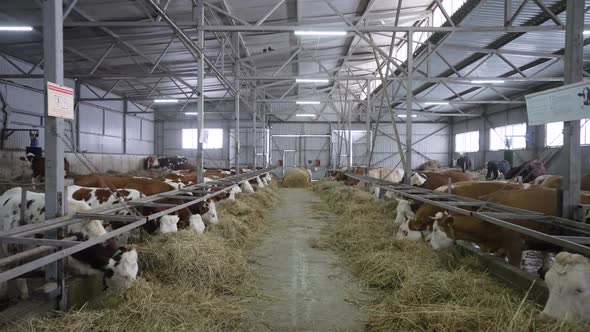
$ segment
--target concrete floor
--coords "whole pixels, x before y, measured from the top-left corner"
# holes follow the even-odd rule
[[[320,230],[325,222],[329,222],[334,215],[314,209],[315,204],[321,204],[320,198],[309,189],[281,189],[281,203],[272,213],[273,224],[269,234],[264,236],[259,246],[252,251],[257,264],[258,286],[267,298],[257,309],[257,320],[261,321],[263,328],[269,331],[364,331],[363,325],[360,321],[357,307],[353,303],[362,296],[357,286],[348,272],[339,266],[336,255],[333,251],[313,249],[310,245],[310,240],[318,238]]]

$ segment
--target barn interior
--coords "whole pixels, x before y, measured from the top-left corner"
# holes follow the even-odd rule
[[[590,90],[586,45],[590,43],[590,1],[567,0],[0,0],[0,280],[0,327],[7,330],[90,331],[585,331],[590,325]]]

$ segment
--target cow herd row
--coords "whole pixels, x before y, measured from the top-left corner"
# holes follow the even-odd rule
[[[470,215],[456,214],[434,205],[403,199],[388,191],[383,197],[398,200],[394,224],[399,227],[395,236],[396,240],[417,241],[426,241],[434,250],[439,251],[453,247],[459,241],[474,244],[483,252],[503,257],[512,265],[520,267],[524,250],[533,250],[542,251],[547,259],[549,253],[558,253],[552,266],[547,273],[540,272],[545,279],[550,292],[550,296],[543,312],[543,316],[569,320],[590,320],[590,260],[583,256],[560,251],[564,249],[524,235],[515,231],[482,221]],[[467,173],[455,171],[413,174],[412,183],[428,189],[446,192],[448,177],[453,179],[451,191],[455,195],[559,217],[558,192],[562,178],[558,176],[545,175],[532,179],[530,184],[505,181],[472,181]],[[567,236],[564,231],[551,225],[533,220],[508,220],[512,223],[547,234],[558,236]],[[397,170],[385,169],[373,169],[368,172],[369,176],[399,182],[403,176]],[[590,204],[590,176],[584,176],[582,182],[580,204]],[[354,185],[357,181],[353,179],[346,179],[347,184]],[[336,174],[336,180],[343,180],[343,174]],[[420,182],[414,183],[417,176],[421,178]],[[378,195],[377,188],[369,189]],[[385,171],[389,178],[382,176]]]
[[[74,185],[67,188],[67,214],[72,216],[77,212],[87,211],[95,208],[122,203],[127,207],[118,214],[147,216],[187,202],[187,200],[172,198],[164,198],[154,201],[149,204],[134,205],[130,203],[143,197],[161,194],[196,183],[196,173],[192,171],[175,171],[153,178],[105,175],[99,174],[79,176],[74,178]],[[80,275],[104,273],[105,287],[118,288],[128,288],[136,278],[138,270],[136,250],[118,244],[116,239],[110,239],[68,257],[66,266],[69,272]],[[169,233],[185,228],[201,234],[211,225],[219,223],[215,202],[224,199],[234,200],[240,192],[251,193],[268,185],[272,179],[269,173],[250,180],[245,180],[233,186],[230,190],[211,198],[146,223],[142,228],[148,233]],[[26,200],[20,201],[23,194],[20,186],[5,191],[0,197],[0,216],[2,220],[2,232],[19,226],[44,222],[45,218],[44,193],[26,192]],[[120,222],[93,220],[80,222],[68,227],[65,239],[77,241],[82,241],[98,237],[107,233],[108,229],[116,229],[126,225]],[[206,170],[204,173],[205,183],[232,175],[232,170]],[[16,284],[22,299],[28,297],[28,289],[25,279],[17,279]],[[7,284],[0,284],[0,299],[7,300]],[[16,252],[12,246],[2,245],[3,255]],[[209,186],[207,191],[212,192],[220,191],[221,187]],[[177,196],[192,196],[191,192],[180,192],[173,194]]]

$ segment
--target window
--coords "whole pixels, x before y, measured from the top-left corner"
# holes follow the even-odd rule
[[[223,146],[223,129],[216,128],[214,129],[205,129],[204,134],[202,138],[203,144],[203,149],[221,149]],[[194,128],[189,129],[182,129],[182,149],[197,149],[198,136],[198,129]]]
[[[522,149],[526,148],[526,123],[521,123],[519,124],[509,125],[490,129],[490,149],[491,151],[507,149],[509,150]]]
[[[470,152],[475,152],[479,151],[479,131],[472,131],[470,132],[461,133],[455,135],[455,152],[461,153]]]
[[[563,133],[563,122],[556,122],[552,123],[548,123],[546,126],[545,146],[550,147],[556,147],[563,146],[564,142]],[[585,145],[590,145],[590,119],[582,119],[581,121],[580,144]]]

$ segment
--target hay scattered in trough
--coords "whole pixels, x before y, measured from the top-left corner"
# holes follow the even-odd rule
[[[314,185],[313,189],[318,192],[327,204],[324,208],[339,214],[336,222],[328,224],[322,231],[321,236],[310,243],[314,247],[335,249],[355,276],[368,287],[369,299],[361,304],[361,310],[365,315],[368,331],[435,331],[439,332],[462,331],[584,331],[581,327],[540,322],[536,317],[542,308],[536,304],[525,300],[526,296],[503,286],[480,269],[476,259],[470,257],[442,258],[425,243],[401,242],[394,239],[395,229],[392,224],[395,216],[395,203],[367,198],[365,193],[332,180],[325,179]]]
[[[289,188],[305,188],[309,186],[311,181],[310,176],[306,169],[296,168],[291,168],[286,171],[281,184],[282,187]]]
[[[29,331],[55,331],[66,332],[107,331],[111,332],[146,331],[239,331],[251,330],[251,324],[247,318],[248,308],[252,303],[248,300],[232,297],[225,297],[210,293],[195,283],[194,287],[161,284],[143,279],[139,279],[133,287],[123,292],[111,294],[102,301],[91,308],[87,307],[50,318],[34,319],[14,328]]]
[[[242,249],[268,226],[268,208],[279,202],[277,195],[273,190],[277,184],[272,185],[254,194],[242,194],[237,202],[224,201],[217,204],[221,222],[210,231],[200,236],[188,231],[152,236],[136,246],[139,255],[141,276],[129,290],[110,292],[81,309],[44,318],[38,318],[13,324],[14,330],[33,331],[101,331],[212,331],[254,331],[256,323],[250,313],[259,295],[255,287],[253,269]]]

